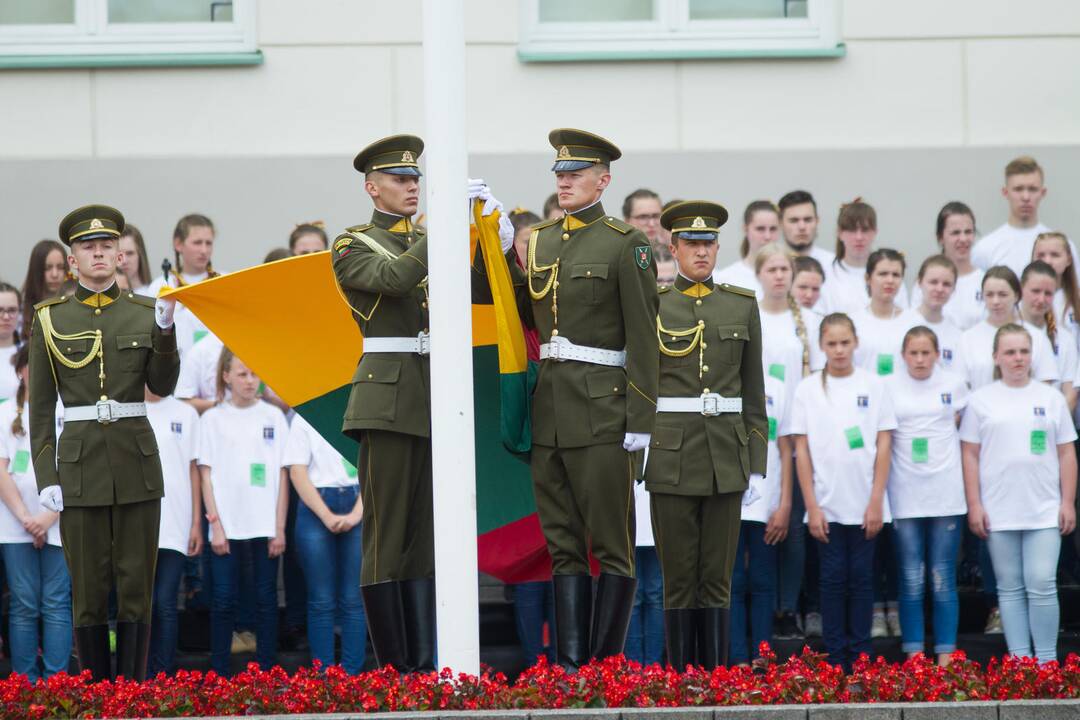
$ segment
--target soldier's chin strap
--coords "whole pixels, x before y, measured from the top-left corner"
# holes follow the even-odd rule
[[[62,334],[57,332],[52,324],[50,306],[45,306],[38,311],[38,318],[42,328],[44,341],[50,358],[50,366],[55,384],[57,380],[53,358],[69,369],[80,369],[91,363],[96,356],[99,362],[99,378],[100,386],[103,390],[105,377],[102,347],[102,333],[100,329],[69,334]],[[56,344],[56,340],[67,341],[92,340],[92,345],[87,355],[79,360],[71,360],[62,352]]]

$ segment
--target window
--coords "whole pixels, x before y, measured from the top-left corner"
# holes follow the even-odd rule
[[[3,0],[0,4],[0,56],[93,56],[170,54],[251,53],[255,51],[255,0]]]
[[[602,3],[577,0],[521,0],[520,58],[525,61],[680,59],[690,58],[776,56],[842,56],[843,47],[839,40],[839,0],[606,0]]]

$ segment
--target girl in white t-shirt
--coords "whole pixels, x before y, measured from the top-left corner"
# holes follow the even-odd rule
[[[943,253],[956,266],[956,277],[954,290],[943,309],[943,315],[963,332],[985,317],[986,310],[982,296],[981,286],[983,271],[972,264],[971,253],[976,235],[974,214],[966,204],[956,201],[947,203],[938,213],[935,235]],[[912,289],[911,304],[914,308],[922,302],[922,289],[917,285]]]
[[[837,239],[835,260],[825,267],[826,281],[823,291],[824,311],[831,313],[841,312],[850,315],[865,308],[870,299],[867,283],[868,270],[867,265],[877,234],[877,221],[875,208],[858,198],[841,207],[837,221]],[[896,292],[895,301],[899,307],[906,308],[909,304],[907,293],[901,276],[899,287]]]
[[[769,200],[756,200],[747,205],[744,211],[743,239],[739,249],[740,259],[730,265],[714,271],[714,281],[722,283],[726,283],[752,290],[761,298],[761,290],[755,268],[755,261],[758,251],[764,246],[775,242],[779,238],[780,222],[777,207]]]
[[[20,293],[14,286],[0,281],[0,403],[13,399],[19,384],[13,361],[20,342],[18,328],[21,318],[22,305]]]
[[[823,318],[818,341],[827,358],[825,369],[804,379],[796,390],[790,426],[795,442],[799,482],[806,506],[809,533],[819,542],[821,608],[825,646],[831,662],[849,667],[861,652],[871,653],[870,634],[873,605],[873,571],[875,539],[890,517],[886,490],[891,450],[891,432],[897,425],[889,396],[878,377],[854,365],[854,355],[858,342],[854,325],[846,315],[836,313]]]
[[[955,649],[960,607],[956,587],[956,566],[966,510],[957,424],[969,396],[964,378],[939,367],[940,348],[935,333],[926,326],[916,326],[905,333],[902,354],[905,367],[885,381],[898,422],[893,437],[888,494],[900,567],[900,589],[899,602],[902,648],[911,658],[924,652],[924,600],[927,569],[932,577],[934,648],[940,665],[948,665]],[[935,293],[931,287],[925,298]]]
[[[1038,235],[1035,240],[1032,260],[1038,260],[1049,264],[1056,272],[1058,283],[1058,288],[1054,295],[1053,310],[1058,326],[1067,328],[1080,345],[1080,324],[1077,317],[1080,306],[1080,289],[1067,238],[1062,232],[1045,232]]]
[[[791,290],[791,295],[800,307],[821,313],[822,303],[822,290],[825,279],[825,273],[820,262],[816,258],[809,256],[794,256],[793,261],[793,274]]]
[[[1031,379],[1031,333],[1016,324],[1006,324],[997,331],[993,346],[996,381],[972,393],[960,430],[969,528],[987,541],[997,581],[999,606],[1009,653],[1018,656],[1034,656],[1041,662],[1056,660],[1059,617],[1056,576],[1061,537],[1074,530],[1077,468],[1073,443],[1077,435],[1063,397],[1058,391]]]
[[[993,266],[985,272],[982,283],[982,292],[987,311],[986,317],[964,332],[962,339],[962,356],[965,378],[970,389],[974,391],[994,381],[993,343],[998,329],[1006,324],[1021,322],[1016,308],[1021,296],[1020,281],[1010,269],[1004,266]],[[1032,339],[1031,365],[1033,377],[1038,381],[1056,384],[1060,379],[1060,372],[1054,358],[1053,349],[1044,333],[1036,333]]]
[[[771,639],[777,587],[777,547],[787,536],[791,506],[793,467],[793,446],[788,428],[790,400],[784,384],[774,376],[765,375],[766,410],[768,418],[767,475],[763,478],[754,475],[742,501],[740,530],[731,585],[730,641],[729,664],[745,664],[759,656],[760,643]],[[748,609],[747,592],[749,592],[749,627],[747,621]],[[748,629],[750,642],[747,646]]]
[[[902,308],[896,304],[897,294],[902,285],[906,264],[903,255],[893,249],[880,249],[871,253],[866,263],[866,283],[869,289],[870,300],[850,314],[860,339],[855,354],[855,361],[858,366],[873,374],[884,377],[897,372],[900,359],[900,346],[904,331],[910,326]]]
[[[1075,409],[1077,397],[1074,382],[1077,371],[1077,347],[1075,337],[1068,328],[1057,323],[1053,307],[1053,300],[1058,284],[1057,274],[1051,266],[1041,261],[1033,261],[1024,270],[1021,277],[1021,300],[1019,307],[1022,325],[1034,334],[1043,334],[1050,343],[1058,369],[1059,387],[1071,412]]]
[[[27,424],[29,413],[28,368],[28,346],[24,346],[14,357],[14,368],[20,381],[13,398],[0,407],[0,517],[0,549],[10,593],[9,638],[12,671],[26,676],[31,682],[67,671],[72,647],[71,583],[62,549],[57,513],[43,509],[39,502]],[[38,664],[38,647],[42,650],[42,664]],[[39,622],[44,632],[39,634]]]
[[[920,267],[916,286],[918,303],[904,313],[904,318],[908,327],[926,326],[934,332],[939,353],[938,363],[943,368],[957,373],[962,376],[964,367],[961,360],[962,332],[944,312],[955,293],[957,270],[954,262],[942,254],[926,258]]]
[[[288,437],[288,426],[283,412],[257,397],[260,379],[226,347],[219,362],[219,395],[228,389],[230,398],[205,413],[200,420],[199,459],[203,495],[210,531],[213,596],[211,611],[211,668],[227,677],[236,609],[239,561],[237,555],[250,555],[255,572],[256,657],[264,671],[275,663],[277,639],[277,560],[285,550],[285,532],[288,498],[288,481],[283,455]]]
[[[186,557],[198,557],[203,548],[201,478],[197,467],[199,434],[198,413],[189,405],[174,397],[160,397],[145,389],[147,416],[156,438],[159,450],[165,492],[160,511],[159,541],[153,598],[153,614],[147,677],[154,677],[159,672],[174,673],[178,633],[177,600]]]

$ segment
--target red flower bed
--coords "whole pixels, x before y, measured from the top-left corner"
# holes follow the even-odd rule
[[[86,673],[79,676],[59,675],[33,685],[17,674],[0,682],[0,717],[10,720],[68,717],[155,717],[350,712],[738,705],[1038,699],[1080,698],[1080,657],[1071,654],[1063,665],[1010,657],[992,660],[984,667],[958,652],[950,668],[940,668],[922,657],[895,664],[863,657],[850,675],[826,663],[822,655],[807,650],[782,662],[763,644],[764,657],[751,668],[676,671],[655,666],[644,667],[619,657],[591,663],[574,675],[543,661],[523,673],[513,685],[501,674],[455,675],[450,671],[402,676],[389,669],[349,677],[339,667],[303,669],[290,676],[278,667],[266,673],[254,666],[229,680],[210,672],[182,671],[171,677],[163,675],[142,683],[127,681],[92,683]]]

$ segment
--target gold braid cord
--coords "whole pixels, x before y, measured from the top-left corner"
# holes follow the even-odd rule
[[[396,260],[399,256],[383,246],[367,235],[361,232],[350,232],[343,235],[356,239],[362,243],[373,252],[389,260]],[[343,301],[352,311],[366,322],[370,321],[381,300],[382,294],[380,293],[370,311],[366,315],[351,305],[341,287],[335,273],[335,288]],[[420,287],[424,290],[425,300],[429,302],[428,289],[428,279],[426,275],[419,283]]]
[[[528,290],[531,297],[535,302],[543,299],[552,291],[552,310],[554,317],[554,326],[553,335],[558,335],[558,305],[557,298],[559,262],[557,258],[554,263],[546,265],[536,265],[536,243],[539,231],[534,229],[530,236],[527,255],[528,267]],[[550,271],[550,275],[541,290],[534,289],[533,282],[533,274]]]
[[[69,369],[80,369],[90,364],[96,357],[99,362],[99,380],[100,386],[103,391],[105,378],[102,345],[102,335],[101,330],[86,331],[70,334],[61,334],[56,331],[51,320],[51,307],[47,306],[38,311],[38,317],[41,324],[44,339],[50,358],[50,367],[53,372],[54,382],[56,382],[55,368],[52,362],[53,358]],[[56,340],[65,341],[92,340],[93,342],[87,355],[79,360],[72,360],[66,357],[56,344]]]
[[[703,320],[699,320],[698,325],[687,330],[671,330],[664,327],[657,315],[657,336],[661,353],[670,357],[684,357],[690,354],[696,347],[699,351],[699,379],[703,378],[703,368],[704,364],[703,355],[706,344],[703,340],[705,326]],[[689,338],[690,342],[688,346],[680,350],[670,349],[664,342],[664,334],[674,339]]]

